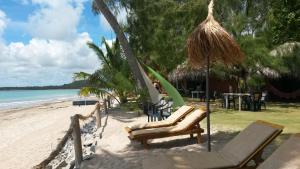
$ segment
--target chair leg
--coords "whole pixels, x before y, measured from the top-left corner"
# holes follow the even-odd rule
[[[197,135],[197,140],[198,144],[199,144],[203,143],[202,136],[201,137],[201,132],[198,132]]]
[[[204,143],[203,142],[201,134],[201,131],[200,124],[197,124],[196,126],[198,131],[197,134],[197,140],[198,144]]]
[[[255,155],[253,159],[254,161],[256,166],[258,166],[261,162],[265,161],[262,159],[263,150],[259,151],[261,152],[258,152],[256,156]]]
[[[149,149],[149,145],[147,141],[149,141],[145,139],[141,141],[141,142],[145,149]]]

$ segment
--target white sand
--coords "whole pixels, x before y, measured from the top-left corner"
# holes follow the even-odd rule
[[[102,123],[106,121],[107,125],[100,129],[100,133],[102,137],[98,143],[95,158],[84,162],[81,167],[83,169],[117,169],[121,168],[126,169],[140,169],[142,164],[142,160],[153,153],[166,152],[179,152],[183,150],[188,151],[194,151],[198,152],[202,151],[206,151],[206,144],[197,144],[196,137],[190,139],[189,135],[172,137],[160,139],[157,139],[150,141],[150,150],[145,150],[143,146],[138,142],[132,142],[127,138],[128,134],[125,132],[124,127],[131,123],[142,122],[147,122],[147,117],[145,116],[137,117],[137,113],[131,112],[126,112],[118,110],[113,110],[115,111],[109,113],[109,116],[102,118]],[[214,149],[218,149],[219,147],[224,145],[229,139],[233,137],[236,133],[232,133],[228,135],[224,133],[218,133],[218,137],[222,137],[222,139],[217,142],[214,142]]]
[[[207,143],[197,144],[196,138],[190,139],[189,135],[172,137],[160,139],[151,140],[149,150],[145,150],[141,144],[137,142],[131,142],[127,137],[127,133],[125,132],[124,127],[131,123],[142,122],[146,122],[147,120],[146,116],[137,117],[137,113],[131,112],[126,112],[118,110],[114,110],[113,112],[110,112],[108,116],[102,118],[102,123],[107,122],[105,126],[99,129],[100,134],[102,137],[98,142],[95,156],[91,160],[85,161],[81,164],[81,169],[142,169],[142,160],[152,155],[164,153],[179,153],[183,151],[201,152],[207,150]],[[212,133],[212,150],[218,150],[234,137],[239,132],[220,126],[214,126]],[[267,148],[267,155],[265,152],[264,157],[268,155],[277,147],[273,145]],[[205,141],[206,136],[204,134],[204,139]],[[205,125],[200,127],[205,128]]]
[[[27,169],[37,164],[47,157],[51,151],[56,145],[59,139],[63,136],[69,125],[70,121],[70,116],[76,113],[87,114],[93,110],[94,106],[73,107],[70,102],[58,103],[28,109],[10,112],[0,112],[0,168],[11,169]],[[147,116],[137,117],[137,112],[127,112],[116,109],[111,110],[108,116],[102,115],[102,126],[97,132],[100,138],[97,142],[96,155],[90,160],[84,162],[81,167],[83,169],[142,169],[142,160],[146,158],[150,155],[169,152],[179,153],[182,151],[190,151],[197,152],[206,151],[206,143],[201,144],[197,144],[196,138],[190,139],[189,135],[172,137],[160,139],[151,140],[149,150],[145,150],[143,146],[137,142],[131,142],[127,137],[124,127],[131,123],[142,122],[147,122]],[[212,144],[213,150],[218,150],[226,143],[238,133],[220,126],[214,125],[212,132]],[[275,146],[271,146],[270,150],[274,150]]]
[[[21,110],[4,111],[0,111],[0,169],[29,169],[43,160],[48,156],[52,149],[54,149],[60,138],[62,138],[70,123],[70,117],[74,114],[78,113],[83,114],[89,114],[94,108],[94,106],[72,106],[72,102],[64,102],[60,103],[47,104]]]

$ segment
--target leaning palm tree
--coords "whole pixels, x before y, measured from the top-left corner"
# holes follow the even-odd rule
[[[227,33],[225,29],[221,27],[219,23],[214,19],[213,14],[213,0],[211,0],[208,9],[208,15],[206,19],[196,27],[196,29],[192,32],[187,41],[189,61],[193,67],[206,66],[206,97],[207,119],[207,124],[208,146],[208,151],[212,150],[211,149],[211,143],[210,132],[210,118],[209,95],[209,68],[211,62],[222,61],[226,64],[233,64],[241,62],[244,57],[244,55],[241,51],[239,46],[232,37],[229,33]]]
[[[146,86],[146,83],[143,77],[142,73],[139,68],[137,59],[136,58],[133,53],[133,51],[129,44],[127,39],[122,28],[119,24],[116,18],[113,14],[109,9],[105,1],[106,0],[93,0],[93,4],[92,8],[95,13],[98,14],[101,12],[108,22],[114,31],[117,37],[120,41],[120,45],[121,45],[125,55],[128,63],[133,74],[133,76],[136,82],[137,86],[141,89]],[[112,0],[107,2],[112,2],[109,4],[113,4]]]

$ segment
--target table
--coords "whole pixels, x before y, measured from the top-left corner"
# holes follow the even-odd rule
[[[205,92],[203,91],[191,91],[192,97],[193,98],[194,98],[194,94],[196,94],[197,97],[195,98],[199,98],[199,95]]]
[[[228,106],[228,96],[238,96],[239,100],[239,111],[241,111],[241,106],[242,96],[250,96],[250,93],[223,93],[223,94],[225,98],[225,106],[227,110]]]

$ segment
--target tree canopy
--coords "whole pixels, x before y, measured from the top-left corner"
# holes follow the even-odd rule
[[[279,73],[285,75],[295,72],[298,74],[299,61],[299,53],[289,54],[290,57],[275,57],[270,55],[271,51],[275,49],[279,46],[287,42],[300,42],[300,1],[296,0],[219,0],[215,2],[214,16],[219,23],[237,40],[246,56],[245,61],[241,64],[228,67],[223,66],[217,63],[213,65],[212,72],[216,75],[222,77],[234,77],[243,84],[255,87],[262,87],[266,82],[266,71]],[[127,11],[127,24],[121,26],[128,39],[135,56],[144,63],[153,68],[165,77],[170,72],[186,60],[187,56],[186,42],[189,35],[200,22],[204,20],[207,14],[207,6],[210,0],[199,0],[195,1],[183,0],[104,0],[109,7],[114,11],[118,12],[122,8]]]

